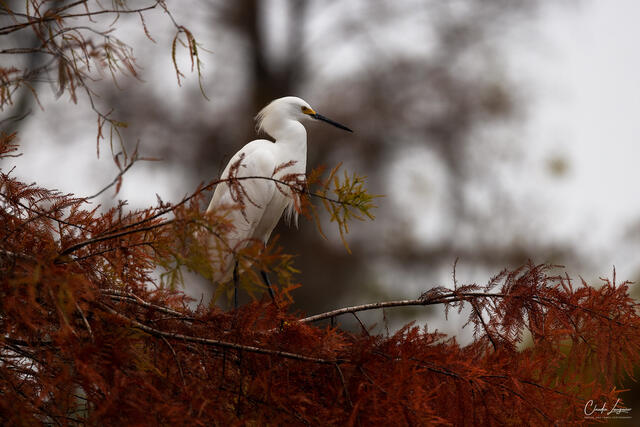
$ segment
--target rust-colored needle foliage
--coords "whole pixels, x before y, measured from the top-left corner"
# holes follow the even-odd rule
[[[434,424],[499,425],[541,425],[558,421],[583,422],[586,401],[615,402],[619,393],[615,386],[629,373],[640,355],[638,306],[628,295],[628,284],[607,280],[598,288],[572,282],[568,277],[552,276],[550,265],[531,265],[501,273],[484,286],[470,285],[431,289],[418,298],[350,307],[306,318],[288,311],[287,288],[279,290],[280,308],[263,298],[228,313],[214,306],[190,310],[182,293],[157,285],[152,272],[162,260],[198,258],[197,239],[188,244],[194,225],[205,223],[215,233],[215,223],[199,216],[196,200],[201,189],[178,205],[160,204],[158,208],[126,213],[122,206],[103,213],[89,209],[89,200],[65,195],[22,183],[3,172],[0,176],[0,416],[2,424],[109,425],[430,425]],[[476,337],[465,347],[440,333],[410,324],[392,335],[353,334],[336,328],[315,326],[316,321],[359,311],[406,305],[437,305],[446,310],[468,308]],[[3,135],[0,153],[5,157],[12,154],[11,136]],[[282,256],[273,253],[261,260],[275,270],[285,269],[274,261]]]
[[[290,255],[283,254],[273,239],[268,248],[250,244],[235,255],[240,263],[240,286],[253,295],[262,295],[262,281],[256,271],[266,270],[276,277],[276,304],[265,298],[227,312],[214,305],[189,308],[187,298],[176,289],[185,268],[213,278],[211,258],[226,248],[206,244],[207,236],[224,237],[231,227],[222,211],[205,216],[202,211],[204,193],[220,181],[203,185],[175,205],[159,200],[156,207],[135,211],[127,210],[124,202],[105,212],[91,202],[112,185],[118,190],[122,177],[139,157],[127,154],[124,142],[112,152],[121,173],[106,188],[92,196],[79,198],[23,183],[6,170],[0,171],[0,425],[433,425],[541,425],[585,422],[594,405],[623,408],[617,387],[640,359],[639,305],[629,297],[629,284],[606,280],[598,288],[554,274],[552,266],[531,264],[495,276],[486,286],[458,285],[454,277],[454,289],[434,288],[415,299],[370,303],[306,317],[291,310],[291,290],[297,286]],[[176,30],[170,49],[179,83],[183,77],[175,58],[181,46],[187,50],[193,70],[200,75],[199,45],[191,32],[174,20],[163,0],[151,0],[145,5],[124,0],[109,2],[26,0],[18,11],[0,1],[0,11],[9,21],[0,26],[0,37],[31,33],[36,44],[2,47],[0,54],[12,56],[43,54],[44,62],[32,68],[0,64],[0,109],[7,110],[24,87],[36,94],[35,84],[47,75],[74,102],[83,95],[98,116],[98,143],[125,125],[94,104],[93,82],[102,74],[137,74],[131,49],[111,32],[119,16],[137,16],[150,39],[143,17],[149,10],[162,10]],[[338,174],[336,167],[323,181],[321,170],[276,182],[279,189],[296,191],[296,210],[320,224],[311,198],[319,199],[344,240],[350,219],[372,218],[373,197],[364,190],[362,177]],[[428,306],[467,311],[475,334],[472,342],[466,346],[436,331],[410,324],[391,335],[373,335],[364,325],[359,335],[315,322],[394,306]],[[0,159],[16,155],[15,133],[0,132]],[[270,179],[274,177],[229,178],[243,204],[242,179]],[[101,17],[112,20],[107,29],[97,24]],[[216,298],[230,289],[218,284]]]

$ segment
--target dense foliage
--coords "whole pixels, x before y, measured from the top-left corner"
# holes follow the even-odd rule
[[[198,217],[197,193],[176,206],[162,203],[155,209],[127,212],[121,207],[99,214],[87,198],[76,198],[21,183],[4,172],[0,175],[1,203],[0,361],[0,410],[6,423],[193,424],[273,423],[382,425],[391,421],[397,424],[422,425],[435,423],[520,424],[583,419],[586,401],[615,402],[619,392],[615,386],[631,370],[640,353],[638,305],[628,296],[628,285],[606,280],[600,288],[574,283],[567,277],[553,276],[551,266],[531,265],[499,274],[485,286],[469,285],[431,289],[415,300],[394,301],[344,309],[308,318],[288,312],[287,288],[277,291],[280,309],[267,298],[227,312],[211,305],[190,310],[182,293],[158,285],[153,273],[160,260],[197,257],[197,251],[185,256],[185,236],[194,235],[193,225],[203,221],[213,227],[217,221]],[[475,340],[465,347],[437,332],[411,324],[390,335],[352,334],[338,328],[313,326],[315,321],[364,310],[403,305],[442,305],[445,310],[471,307],[469,321],[475,329]],[[272,263],[283,256],[271,253],[259,261],[277,271],[287,268],[287,263]],[[10,137],[3,135],[2,155],[11,155]],[[174,219],[163,219],[171,211]]]

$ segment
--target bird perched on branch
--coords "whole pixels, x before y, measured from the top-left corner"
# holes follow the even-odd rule
[[[236,290],[234,299],[237,307],[237,251],[256,241],[266,245],[274,228],[285,211],[285,216],[297,224],[297,209],[299,205],[299,196],[294,188],[302,188],[306,170],[307,140],[306,130],[302,123],[315,120],[322,121],[352,133],[352,130],[315,112],[307,102],[297,97],[290,96],[274,100],[260,111],[256,117],[258,131],[264,131],[276,140],[257,139],[247,144],[233,156],[219,178],[224,181],[217,185],[206,213],[226,211],[226,218],[233,227],[223,238],[214,235],[211,239],[220,254],[213,262],[215,282],[225,283],[233,277]],[[275,300],[266,272],[260,272],[271,296]]]

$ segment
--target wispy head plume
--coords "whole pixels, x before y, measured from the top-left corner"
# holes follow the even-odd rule
[[[259,111],[255,117],[256,123],[256,131],[259,133],[263,131],[266,132],[264,128],[264,121],[266,116],[269,112],[271,109],[273,102],[273,101],[270,103],[261,110]]]

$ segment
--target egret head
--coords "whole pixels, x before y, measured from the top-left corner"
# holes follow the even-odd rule
[[[263,130],[267,133],[273,136],[274,131],[288,120],[294,120],[302,123],[306,121],[313,120],[323,121],[341,129],[352,132],[352,130],[326,117],[319,114],[305,101],[297,97],[290,96],[279,98],[273,101],[261,110],[256,116],[257,126],[257,130]]]

